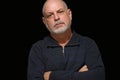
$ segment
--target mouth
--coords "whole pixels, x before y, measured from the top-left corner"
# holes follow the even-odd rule
[[[65,23],[62,22],[60,23],[55,24],[54,28],[55,27],[60,27]]]

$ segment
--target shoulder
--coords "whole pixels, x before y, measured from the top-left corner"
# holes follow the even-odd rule
[[[96,43],[94,39],[88,36],[82,35],[78,33],[77,32],[77,36],[79,40],[79,44],[83,46],[88,47],[92,45],[96,45]]]
[[[44,47],[45,46],[47,42],[48,36],[44,37],[44,38],[39,40],[32,44],[32,47],[39,47],[37,48]]]
[[[92,43],[96,41],[90,37],[81,35],[80,41],[81,40],[83,42],[88,43]]]
[[[95,42],[96,41],[92,38],[88,36],[82,35],[78,33],[74,33],[77,35],[75,35],[77,39],[78,38],[80,43],[86,43],[87,44]]]

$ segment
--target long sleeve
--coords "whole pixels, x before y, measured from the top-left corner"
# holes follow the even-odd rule
[[[105,80],[105,71],[101,56],[100,52],[95,42],[91,39],[85,37],[79,36],[75,34],[72,38],[70,42],[65,46],[64,50],[64,56],[60,53],[62,53],[62,48],[54,42],[54,40],[49,37],[46,38],[42,41],[40,41],[33,45],[33,46],[30,51],[30,53],[28,59],[28,76],[27,74],[28,79],[26,80],[44,80],[43,76],[45,71],[51,71],[50,77],[49,80]],[[88,69],[88,71],[82,72],[78,72],[78,71],[84,64],[87,65]]]
[[[77,72],[69,71],[53,71],[50,76],[50,80],[105,80],[105,71],[101,56],[100,52],[95,42],[93,40],[92,43],[86,48],[85,63],[88,67],[88,71],[84,72],[80,72],[76,71]]]
[[[44,69],[44,65],[42,59],[43,58],[42,55],[39,54],[42,52],[40,48],[39,47],[35,47],[33,46],[30,51],[28,62],[28,67],[27,80],[44,80],[43,77]]]
[[[60,79],[65,80],[94,80],[92,79],[97,80],[105,80],[105,77],[104,70],[100,69],[102,70],[98,70],[94,71],[94,70],[83,72],[79,72],[65,71],[53,71],[50,76],[50,79],[48,80],[62,80]]]

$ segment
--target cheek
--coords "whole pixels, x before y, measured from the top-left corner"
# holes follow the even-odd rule
[[[48,27],[53,28],[54,24],[54,22],[52,21],[48,21],[47,23]]]
[[[62,20],[68,23],[71,19],[69,15],[66,15],[62,17]]]
[[[70,20],[70,19],[71,18],[68,17],[64,18],[64,22],[65,24],[69,24]]]

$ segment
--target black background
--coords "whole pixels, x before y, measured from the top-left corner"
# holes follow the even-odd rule
[[[7,1],[3,7],[3,14],[6,16],[2,16],[2,21],[4,21],[2,24],[4,32],[1,34],[4,34],[3,38],[1,38],[4,42],[1,46],[6,49],[1,49],[4,50],[0,52],[4,53],[3,57],[1,55],[3,65],[1,66],[6,69],[2,70],[5,75],[4,79],[21,80],[27,80],[27,64],[28,56],[31,45],[37,41],[37,40],[41,39],[49,33],[42,22],[42,12],[41,14],[42,7],[44,0],[24,0],[20,1]],[[103,61],[105,65],[106,71],[106,80],[112,80],[112,78],[114,78],[114,80],[118,77],[114,77],[112,76],[115,75],[117,74],[113,72],[113,64],[115,64],[118,52],[116,52],[117,48],[117,38],[118,36],[116,35],[118,31],[117,31],[114,18],[116,14],[115,15],[115,10],[113,6],[114,5],[112,1],[107,1],[103,0],[97,1],[99,0],[65,0],[68,4],[69,8],[71,8],[73,16],[73,21],[72,28],[74,28],[76,32],[81,33],[79,34],[84,35],[90,37],[94,39],[98,45],[102,55]],[[116,72],[118,67],[114,65],[115,68],[114,68]],[[119,62],[120,61],[116,62],[119,63]]]

